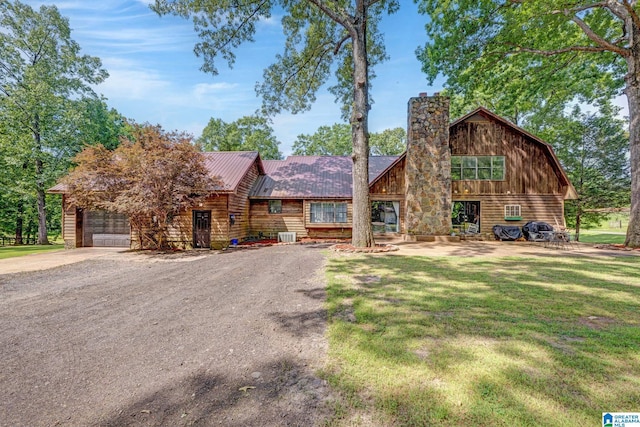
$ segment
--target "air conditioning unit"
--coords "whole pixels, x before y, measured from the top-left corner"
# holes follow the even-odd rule
[[[278,242],[293,243],[297,242],[296,241],[296,232],[279,232],[278,235]]]

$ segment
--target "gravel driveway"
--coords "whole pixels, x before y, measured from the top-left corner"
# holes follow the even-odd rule
[[[230,251],[223,253],[199,252],[171,255],[149,255],[119,253],[43,271],[0,275],[0,426],[32,426],[221,425],[228,426],[315,425],[324,419],[331,396],[327,385],[313,373],[322,366],[326,354],[323,267],[322,246],[294,245]]]

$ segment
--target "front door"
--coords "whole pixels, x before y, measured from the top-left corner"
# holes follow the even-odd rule
[[[193,244],[194,248],[210,248],[211,228],[211,210],[206,211],[193,211]]]

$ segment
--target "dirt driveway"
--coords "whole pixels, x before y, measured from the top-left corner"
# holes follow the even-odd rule
[[[0,275],[0,426],[37,426],[216,425],[233,426],[312,425],[325,417],[325,402],[330,398],[328,386],[314,374],[324,360],[327,346],[324,336],[326,314],[323,309],[324,291],[322,268],[324,257],[321,246],[293,245],[221,253],[197,252],[173,256],[152,256],[120,252],[43,271]]]

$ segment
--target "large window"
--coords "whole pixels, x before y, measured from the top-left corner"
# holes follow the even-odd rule
[[[347,223],[347,203],[321,202],[323,203],[310,203],[310,223]]]
[[[505,156],[451,156],[451,174],[452,180],[504,180],[505,174]]]

